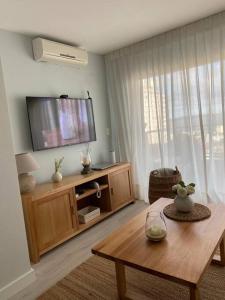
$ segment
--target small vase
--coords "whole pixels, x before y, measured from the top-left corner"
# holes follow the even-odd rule
[[[62,174],[58,171],[56,172],[52,175],[52,181],[56,183],[63,181],[62,180]]]
[[[178,211],[186,213],[191,212],[194,204],[193,200],[189,196],[185,197],[176,196],[174,200],[175,205],[177,210]]]

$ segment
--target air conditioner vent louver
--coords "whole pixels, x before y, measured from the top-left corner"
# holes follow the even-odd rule
[[[74,47],[60,43],[55,42],[40,38],[37,38],[33,40],[33,45],[34,59],[37,61],[39,61],[61,63],[74,64],[87,65],[88,61],[88,56],[87,51],[76,47]]]
[[[75,56],[67,55],[69,54],[64,54],[60,53],[60,56],[63,57],[70,59],[76,59],[76,57]]]

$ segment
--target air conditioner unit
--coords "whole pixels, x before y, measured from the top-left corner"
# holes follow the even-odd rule
[[[34,59],[37,61],[47,62],[51,61],[57,63],[65,63],[74,64],[87,65],[88,61],[88,55],[86,50],[71,46],[56,42],[40,38],[35,38],[33,41],[33,47]]]

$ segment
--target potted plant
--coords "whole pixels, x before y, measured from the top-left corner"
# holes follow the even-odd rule
[[[193,183],[191,183],[187,185],[182,181],[179,182],[179,183],[173,186],[172,185],[172,190],[176,195],[174,202],[177,210],[181,212],[185,212],[186,213],[191,211],[193,207],[194,203],[190,196],[191,194],[195,193],[195,184]]]
[[[62,159],[55,159],[55,172],[52,176],[52,181],[54,182],[58,182],[62,181],[62,176],[61,171],[62,163],[64,159],[64,157],[60,158]]]

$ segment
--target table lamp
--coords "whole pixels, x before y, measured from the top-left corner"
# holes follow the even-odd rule
[[[22,153],[16,155],[16,161],[18,174],[19,180],[20,189],[21,193],[31,192],[34,188],[36,184],[36,180],[35,179],[29,172],[32,172],[40,168],[39,167],[39,166],[33,157],[30,153]]]

